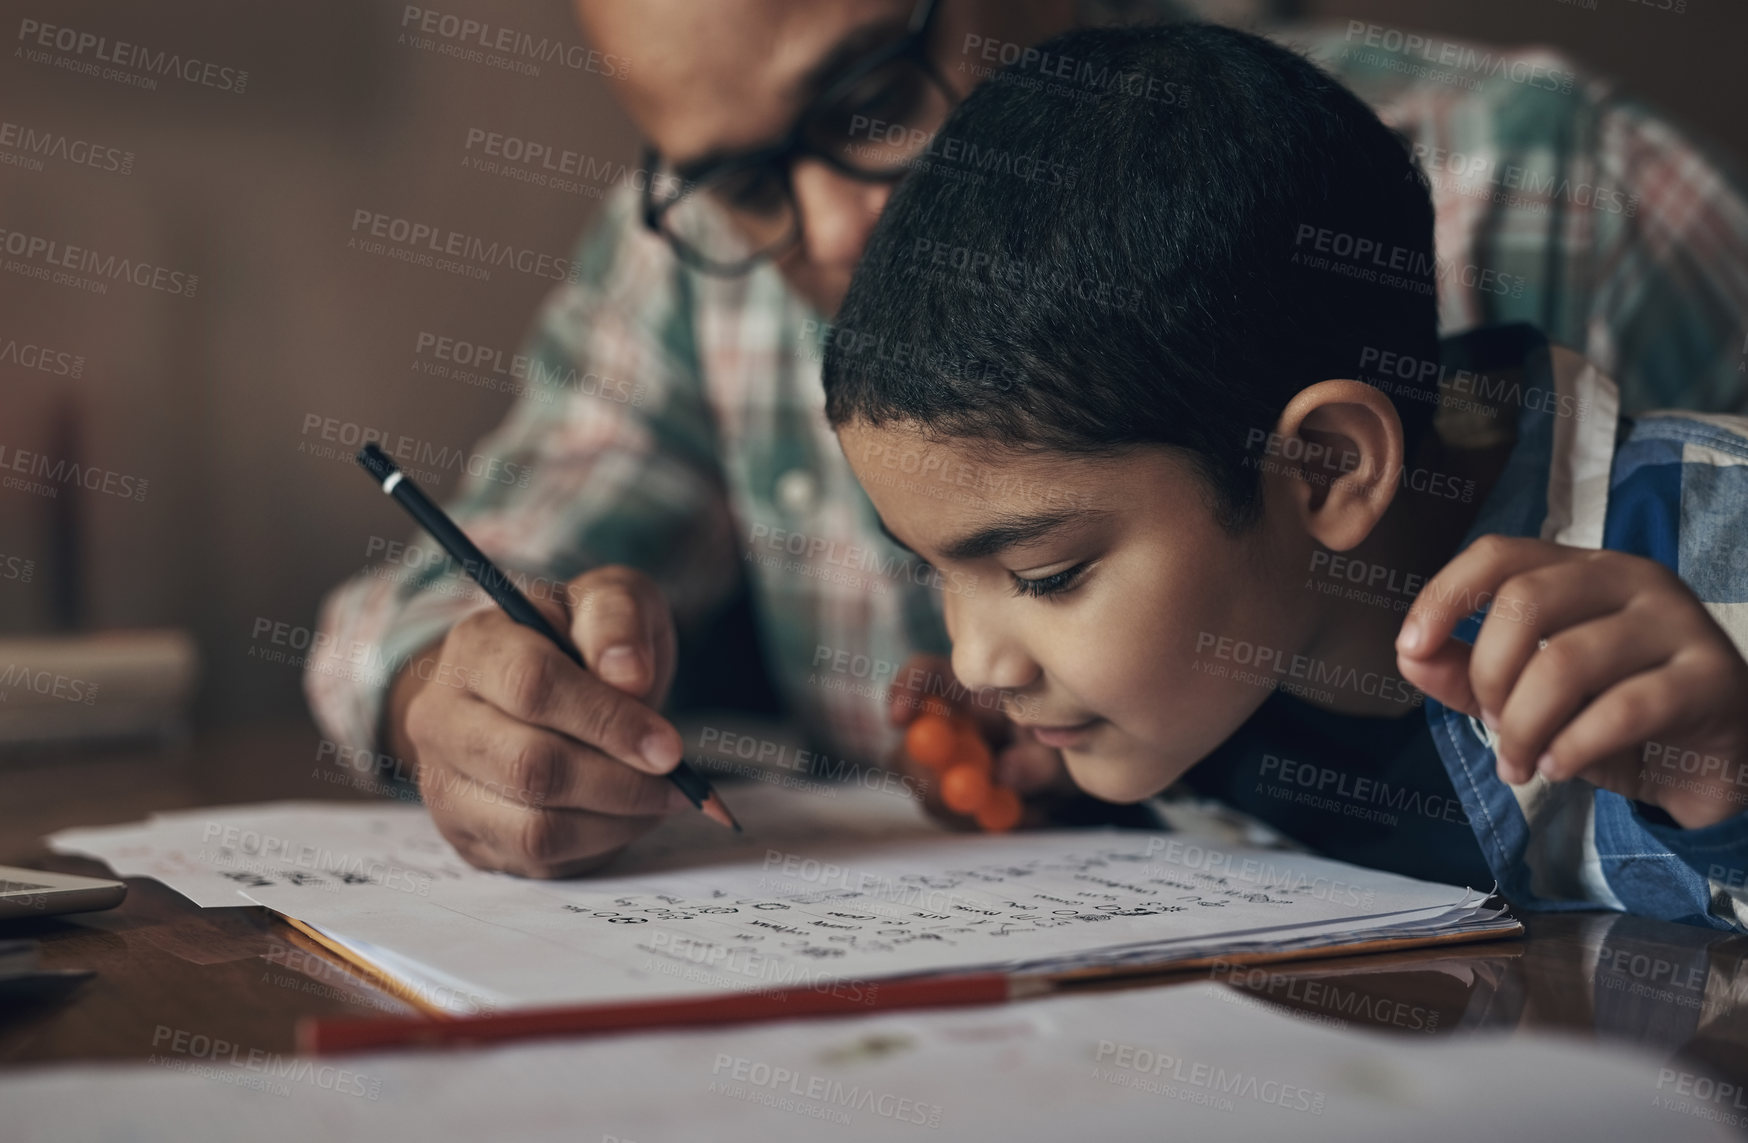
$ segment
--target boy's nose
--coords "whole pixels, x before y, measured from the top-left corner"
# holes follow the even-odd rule
[[[1017,691],[1032,686],[1041,670],[1016,640],[1002,637],[975,624],[963,622],[949,628],[952,645],[951,662],[954,674],[960,683],[973,690],[994,689]]]
[[[822,267],[851,267],[859,260],[871,231],[891,192],[891,184],[868,182],[850,178],[816,160],[796,162],[792,174],[794,195],[800,218],[805,254],[809,262]]]

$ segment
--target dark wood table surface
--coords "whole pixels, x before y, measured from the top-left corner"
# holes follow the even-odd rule
[[[1748,938],[1612,913],[1526,915],[1524,939],[1233,970],[1214,977],[1263,1003],[1294,1009],[1325,1023],[1375,1027],[1411,1038],[1534,1029],[1636,1045],[1673,1066],[1748,1084]],[[128,898],[114,911],[0,923],[0,937],[38,938],[45,967],[93,969],[97,975],[60,994],[0,1002],[0,1063],[18,1065],[32,1062],[146,1058],[177,1033],[209,1036],[252,1051],[290,1053],[297,1019],[304,1016],[409,1012],[403,1004],[258,908],[201,909],[153,880],[130,878]],[[306,724],[202,736],[179,747],[79,754],[0,762],[0,863],[104,876],[108,870],[98,862],[52,855],[40,838],[62,827],[133,821],[157,810],[284,798],[365,798],[373,795],[344,781],[349,773],[318,757],[317,734]],[[1125,987],[1169,987],[1208,976],[1196,972]]]

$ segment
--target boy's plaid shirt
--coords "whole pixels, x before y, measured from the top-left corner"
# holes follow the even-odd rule
[[[1506,469],[1482,506],[1464,545],[1485,534],[1536,538],[1573,547],[1622,551],[1657,561],[1678,575],[1743,654],[1748,654],[1748,581],[1743,558],[1748,530],[1748,417],[1669,410],[1623,418],[1617,386],[1581,356],[1519,326],[1479,330],[1445,343],[1445,366],[1490,360],[1478,375],[1517,361],[1523,365],[1523,386],[1476,385],[1506,395],[1497,411],[1513,420],[1514,443]],[[1606,909],[1748,933],[1748,812],[1748,758],[1705,755],[1674,742],[1649,741],[1641,751],[1641,785],[1700,790],[1702,783],[1722,782],[1721,799],[1739,812],[1712,826],[1685,830],[1645,805],[1578,779],[1553,784],[1539,776],[1513,787],[1499,779],[1493,734],[1479,720],[1426,699],[1425,712],[1441,759],[1499,888],[1515,905],[1538,909]],[[1478,612],[1457,629],[1471,642],[1479,628]]]
[[[743,588],[750,593],[774,682],[793,715],[822,748],[852,758],[880,758],[893,742],[880,695],[913,650],[945,651],[938,604],[941,591],[1007,590],[1004,584],[940,580],[884,538],[824,419],[819,358],[829,327],[766,266],[737,281],[689,272],[638,220],[636,194],[621,186],[578,251],[578,281],[558,287],[544,305],[531,341],[528,390],[479,451],[530,472],[525,485],[470,478],[448,508],[490,557],[539,584],[559,583],[593,566],[618,562],[642,568],[661,584],[682,626],[701,622]],[[1441,325],[1447,332],[1509,321],[1529,321],[1618,379],[1624,411],[1665,405],[1724,411],[1748,407],[1748,204],[1739,188],[1689,138],[1549,52],[1492,52],[1434,39],[1416,44],[1356,25],[1284,37],[1332,71],[1413,142],[1430,179],[1436,207]],[[485,600],[453,572],[377,568],[344,583],[323,604],[320,647],[305,674],[306,691],[319,723],[338,743],[374,745],[391,670]],[[746,669],[752,649],[726,646],[709,653],[726,670]],[[891,479],[903,480],[905,457],[887,458]]]

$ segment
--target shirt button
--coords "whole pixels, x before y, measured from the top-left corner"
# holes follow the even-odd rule
[[[775,485],[774,498],[778,507],[790,516],[805,516],[814,509],[818,496],[817,480],[811,472],[803,469],[792,469],[781,474]]]

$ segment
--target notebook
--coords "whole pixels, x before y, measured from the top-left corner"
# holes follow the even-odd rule
[[[261,904],[382,979],[426,1011],[462,1014],[560,1004],[699,996],[990,970],[1067,979],[1512,936],[1522,929],[1486,888],[1430,883],[1297,853],[1166,832],[1091,830],[972,835],[942,832],[906,799],[866,788],[844,787],[835,798],[767,785],[734,790],[734,806],[747,828],[739,838],[689,814],[674,818],[632,848],[606,874],[568,881],[534,881],[472,869],[453,852],[418,805],[286,803],[176,811],[134,825],[62,831],[47,840],[55,851],[104,859],[119,876],[153,876],[203,906]]]

